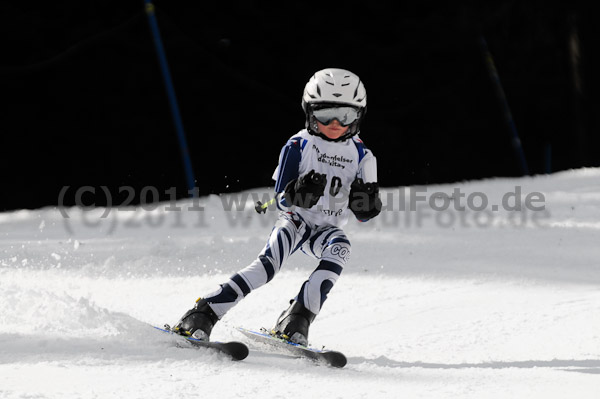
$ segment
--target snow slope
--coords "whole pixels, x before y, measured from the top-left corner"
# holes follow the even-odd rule
[[[213,352],[176,348],[172,338],[149,327],[174,322],[204,293],[250,262],[262,247],[277,214],[256,215],[251,203],[270,191],[265,188],[247,193],[199,199],[204,211],[193,211],[189,200],[161,205],[151,212],[132,208],[117,210],[49,209],[0,213],[0,398],[106,398],[213,397],[284,398],[307,397],[347,398],[448,397],[485,398],[597,398],[600,385],[600,169],[583,169],[550,175],[515,179],[497,179],[418,188],[386,189],[383,194],[388,210],[370,223],[351,222],[346,228],[353,245],[352,258],[311,329],[311,342],[344,351],[350,362],[344,369],[332,369],[303,360],[254,350],[244,362],[233,362]],[[271,283],[250,295],[214,327],[213,338],[244,340],[232,327],[270,327],[316,264],[312,259],[298,252]],[[420,201],[415,211],[399,211],[402,196],[410,204],[410,189],[430,199],[441,193],[453,194],[451,202],[465,202],[471,193],[485,194],[491,207],[519,186],[523,197],[532,192],[543,194],[545,211],[483,211],[435,210],[437,202]]]

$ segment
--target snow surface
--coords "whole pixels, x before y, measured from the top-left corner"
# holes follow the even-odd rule
[[[309,361],[253,350],[245,361],[234,362],[214,352],[174,347],[173,338],[152,329],[150,325],[173,324],[202,295],[253,260],[264,244],[276,214],[257,215],[253,209],[251,192],[201,198],[202,212],[190,210],[190,199],[162,205],[155,210],[63,209],[44,209],[0,214],[0,398],[162,398],[167,397],[330,398],[598,398],[600,391],[600,169],[582,169],[550,175],[515,179],[498,179],[425,187],[430,198],[434,192],[484,193],[492,204],[499,204],[503,195],[521,187],[523,197],[532,191],[544,194],[546,211],[511,212],[435,211],[428,204],[412,212],[387,211],[370,223],[352,222],[345,228],[353,245],[352,257],[311,330],[311,342],[345,352],[350,363],[342,370],[315,365]],[[270,327],[316,264],[312,259],[300,253],[294,255],[270,284],[252,293],[215,326],[213,339],[245,340],[233,327]],[[384,204],[398,203],[409,188],[384,189]],[[233,199],[245,211],[224,211]],[[266,188],[255,190],[259,198],[270,191]]]

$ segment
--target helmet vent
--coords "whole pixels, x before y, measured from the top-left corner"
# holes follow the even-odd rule
[[[354,93],[354,97],[355,99],[358,93],[358,90],[360,86],[360,82],[361,84],[360,79]]]
[[[325,81],[326,83],[332,85],[336,85],[334,83],[329,81]]]
[[[332,93],[333,96],[338,97],[342,96],[342,94],[340,93]]]
[[[319,85],[316,85],[317,93],[320,97],[321,95],[321,91]]]

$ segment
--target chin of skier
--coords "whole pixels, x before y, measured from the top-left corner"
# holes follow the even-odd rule
[[[254,261],[212,292],[205,294],[183,315],[174,328],[176,333],[208,341],[214,325],[234,306],[251,292],[272,280],[289,256],[299,250],[318,261],[317,267],[303,284],[288,308],[278,318],[270,334],[303,345],[308,345],[309,327],[319,313],[327,297],[349,259],[351,248],[350,241],[342,229],[351,213],[359,220],[364,222],[378,215],[381,209],[375,157],[358,136],[360,124],[366,113],[367,99],[365,87],[358,76],[348,70],[329,68],[315,73],[306,84],[302,99],[302,107],[306,116],[305,128],[290,138],[280,152],[278,165],[274,173],[276,199],[279,215],[265,246]]]

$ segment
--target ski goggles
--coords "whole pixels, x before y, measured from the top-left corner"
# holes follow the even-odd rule
[[[339,107],[329,107],[313,109],[312,113],[316,120],[325,125],[329,124],[335,119],[344,127],[349,125],[357,121],[360,117],[360,111],[354,107],[344,106]]]

